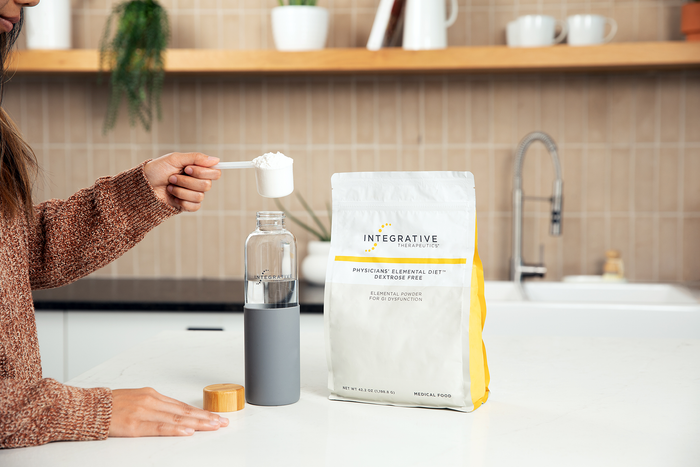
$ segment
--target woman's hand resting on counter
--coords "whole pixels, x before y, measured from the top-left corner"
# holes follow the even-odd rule
[[[121,389],[112,391],[113,400],[111,424],[109,430],[109,437],[175,436],[190,436],[196,431],[214,431],[229,424],[229,420],[212,413],[162,395],[150,387],[140,389]]]
[[[212,185],[212,180],[218,180],[221,175],[221,170],[209,168],[218,163],[220,159],[199,153],[172,153],[148,162],[144,167],[144,172],[149,182],[158,196],[170,205],[185,211],[193,212],[198,210],[204,198],[204,193],[210,190]]]

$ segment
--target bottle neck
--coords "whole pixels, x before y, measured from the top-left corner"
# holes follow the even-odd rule
[[[261,231],[271,231],[284,230],[284,222],[285,216],[283,212],[279,211],[262,211],[257,213],[257,229]]]

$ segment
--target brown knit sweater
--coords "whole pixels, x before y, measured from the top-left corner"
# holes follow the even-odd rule
[[[91,440],[107,438],[111,418],[112,404],[111,390],[105,388],[85,389],[68,386],[51,379],[42,379],[42,374],[31,290],[58,287],[79,279],[116,259],[142,239],[147,232],[178,211],[159,199],[149,184],[143,171],[143,164],[116,176],[101,178],[91,187],[80,191],[67,200],[50,200],[35,207],[36,217],[29,221],[22,214],[10,219],[0,216],[0,448],[38,445],[58,440]]]

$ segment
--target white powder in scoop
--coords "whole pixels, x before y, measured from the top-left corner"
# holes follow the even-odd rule
[[[281,168],[293,165],[293,159],[290,158],[279,152],[275,153],[267,153],[254,159],[252,162],[256,168],[270,169]]]
[[[293,169],[293,159],[292,159],[278,152],[276,153],[268,153],[254,159],[252,162],[255,168],[258,193],[264,197],[273,198],[277,198],[289,195],[294,190]]]

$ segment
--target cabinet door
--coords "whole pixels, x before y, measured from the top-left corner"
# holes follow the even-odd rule
[[[46,310],[48,311],[35,311],[35,315],[41,356],[43,376],[45,378],[52,378],[61,382],[65,382],[64,365],[64,311]]]
[[[126,350],[132,346],[142,342],[165,330],[212,329],[232,330],[243,325],[243,313],[163,312],[66,311],[66,332],[65,336],[66,362],[65,372],[67,381]]]

